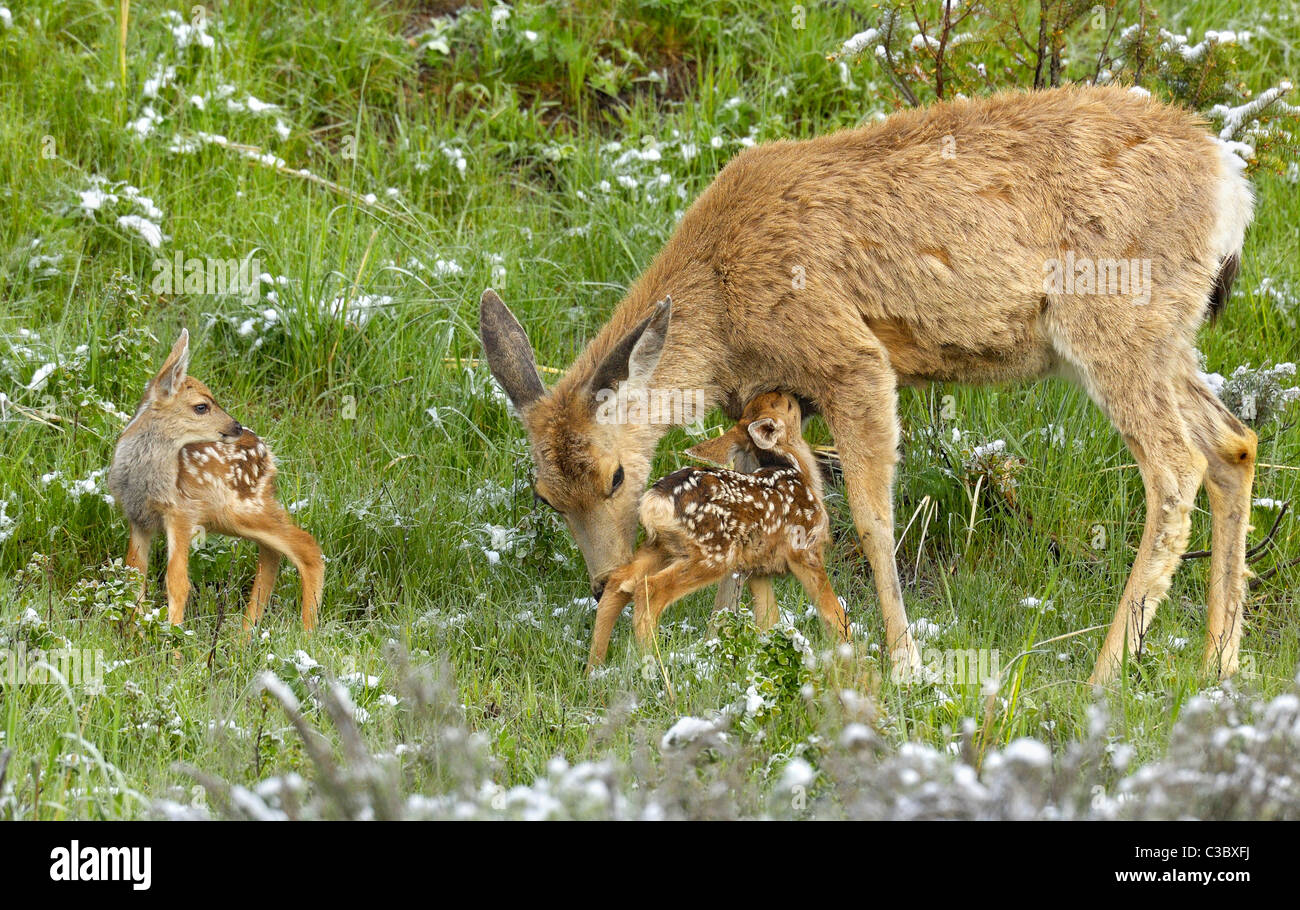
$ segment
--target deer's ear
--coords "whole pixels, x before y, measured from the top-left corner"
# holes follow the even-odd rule
[[[179,390],[187,375],[190,358],[189,336],[187,329],[182,329],[181,333],[160,370],[150,385],[152,392],[161,398],[169,398]]]
[[[656,304],[655,312],[622,338],[612,351],[603,360],[593,375],[589,386],[593,394],[625,382],[643,386],[648,384],[659,361],[666,341],[671,315],[671,297],[667,297]]]
[[[778,418],[764,417],[749,423],[748,432],[755,445],[762,449],[767,450],[774,448],[785,428],[784,422]]]
[[[516,410],[521,412],[544,394],[544,389],[526,333],[516,318],[491,288],[484,290],[480,303],[480,335],[491,372],[506,393]]]

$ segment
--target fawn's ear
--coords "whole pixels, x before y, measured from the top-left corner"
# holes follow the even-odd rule
[[[784,422],[778,418],[765,417],[749,422],[748,431],[755,445],[762,449],[767,450],[774,448],[785,428]]]
[[[737,450],[743,440],[737,436],[736,427],[720,436],[703,441],[687,449],[687,453],[695,458],[721,466],[726,466],[735,461]]]
[[[189,336],[187,328],[183,330],[163,365],[151,384],[152,391],[159,397],[169,398],[179,390],[186,377],[190,358]]]
[[[622,383],[644,386],[648,383],[661,357],[666,340],[671,316],[671,296],[657,303],[653,314],[624,336],[615,347],[604,359],[594,373],[590,383],[590,388],[593,395]]]
[[[522,326],[496,293],[490,288],[483,292],[480,303],[480,335],[491,372],[506,393],[516,410],[520,413],[544,394],[544,387],[537,369],[531,345]]]

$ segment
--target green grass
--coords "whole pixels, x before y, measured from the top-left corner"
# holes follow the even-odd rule
[[[810,3],[806,30],[763,3],[579,2],[559,12],[521,9],[497,28],[466,25],[449,58],[407,42],[430,18],[403,3],[224,3],[214,14],[215,48],[179,48],[160,2],[133,3],[121,84],[115,2],[24,3],[0,34],[0,389],[11,402],[0,425],[0,498],[13,525],[0,546],[0,629],[13,631],[29,608],[74,647],[101,651],[114,667],[99,692],[40,685],[0,687],[0,747],[13,750],[0,817],[117,817],[142,813],[145,799],[194,783],[173,766],[182,761],[244,783],[310,763],[252,683],[264,668],[294,676],[285,659],[301,648],[331,675],[360,672],[380,681],[353,694],[371,714],[362,730],[374,751],[390,750],[410,733],[401,710],[379,699],[397,689],[386,643],[453,670],[469,725],[488,739],[501,785],[531,782],[553,757],[631,756],[636,726],[597,741],[591,727],[631,691],[635,723],[657,734],[683,714],[704,715],[744,696],[746,661],[705,668],[670,655],[702,654],[711,596],[703,592],[672,608],[658,638],[675,697],[637,656],[626,621],[616,628],[609,672],[592,683],[581,676],[592,617],[581,560],[559,522],[532,507],[522,435],[475,359],[478,293],[495,286],[524,322],[544,365],[566,367],[669,235],[676,217],[748,138],[802,137],[866,121],[889,108],[882,78],[864,59],[849,90],[824,56],[862,26],[842,8]],[[831,575],[860,629],[857,662],[812,670],[816,689],[860,688],[879,699],[884,737],[947,748],[964,718],[973,718],[994,746],[1028,735],[1056,745],[1082,736],[1095,698],[1085,681],[1105,630],[1070,634],[1109,622],[1142,527],[1142,485],[1124,445],[1080,390],[1051,383],[1013,388],[904,390],[905,455],[897,487],[899,555],[910,619],[934,623],[933,648],[997,649],[1008,678],[993,700],[977,686],[901,688],[878,680],[881,628],[869,572],[840,533]],[[64,488],[108,464],[121,422],[98,403],[127,412],[183,325],[193,333],[193,368],[230,412],[266,438],[279,458],[282,498],[323,545],[329,564],[320,631],[301,632],[296,574],[285,570],[257,641],[241,644],[237,620],[254,574],[255,547],[215,536],[194,554],[186,635],[124,632],[77,590],[126,549],[126,523],[102,497]],[[1300,359],[1294,323],[1259,285],[1297,286],[1300,201],[1284,175],[1254,174],[1259,203],[1236,291],[1224,317],[1200,336],[1209,371]],[[1211,685],[1199,672],[1207,560],[1183,564],[1140,663],[1106,694],[1116,731],[1145,759],[1161,754],[1183,703]],[[1209,1],[1164,6],[1175,29],[1255,29],[1242,77],[1256,91],[1296,75],[1297,4],[1273,0],[1249,10]],[[1240,686],[1267,696],[1285,690],[1300,663],[1293,567],[1252,594]],[[255,257],[280,284],[275,325],[239,329],[272,303],[152,291],[156,256],[195,257]],[[953,478],[919,435],[930,425],[975,444],[1000,439],[1022,460],[1014,511],[982,495],[971,518],[972,478]],[[94,175],[137,187],[164,212],[159,252],[112,217],[80,215],[77,200]],[[1257,497],[1296,500],[1300,446],[1293,413],[1261,431]],[[824,717],[794,696],[756,725],[773,760],[814,748]],[[200,131],[270,151],[332,186],[259,164],[216,143],[178,154],[168,145]],[[797,587],[782,581],[779,599],[818,651],[829,646]],[[1300,556],[1300,535],[1288,514],[1257,571]],[[524,528],[533,536],[493,564],[485,525]],[[329,313],[330,301],[389,297],[360,325]],[[222,85],[277,106],[264,114],[228,111]],[[147,101],[141,91],[160,60],[177,68],[175,83]],[[614,171],[615,158],[651,140],[663,158]],[[682,463],[680,431],[661,447],[656,474]],[[143,139],[128,129],[149,103],[164,119]],[[923,518],[902,532],[926,495],[939,506],[922,539]],[[1191,547],[1208,546],[1208,517],[1201,497]],[[162,604],[160,544],[149,572],[153,605]],[[34,552],[49,556],[47,571],[19,580]],[[45,361],[60,365],[40,389],[25,388]],[[841,533],[850,521],[841,495],[830,500]],[[1062,446],[1039,433],[1048,424],[1064,429]],[[1256,510],[1257,541],[1275,514]],[[665,88],[649,75],[664,66],[673,75]],[[1021,605],[1028,596],[1052,602],[1046,611]],[[34,254],[60,257],[31,269]]]

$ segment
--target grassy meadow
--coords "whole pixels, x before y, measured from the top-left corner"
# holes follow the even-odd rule
[[[851,653],[837,655],[794,581],[777,582],[786,623],[762,637],[741,616],[710,623],[711,591],[699,592],[666,613],[655,655],[638,654],[627,618],[616,627],[608,668],[589,681],[582,674],[594,610],[581,558],[557,516],[533,504],[525,439],[479,356],[476,307],[483,288],[493,286],[524,322],[544,367],[562,371],[592,336],[718,170],[745,145],[868,123],[897,104],[870,53],[843,66],[826,58],[864,26],[870,4],[809,3],[800,28],[785,7],[746,0],[618,0],[488,5],[429,2],[232,0],[207,7],[132,1],[124,31],[116,1],[0,0],[0,237],[0,649],[103,651],[103,680],[91,685],[0,682],[0,819],[237,815],[230,793],[253,793],[259,815],[292,814],[285,793],[317,814],[368,817],[382,807],[435,815],[898,815],[835,789],[856,742],[871,742],[860,763],[883,769],[921,749],[937,780],[963,764],[989,776],[1017,761],[1098,786],[1082,804],[1122,816],[1124,780],[1139,768],[1187,760],[1180,719],[1242,725],[1297,689],[1300,526],[1289,509],[1255,559],[1240,677],[1222,686],[1200,674],[1208,559],[1185,560],[1136,664],[1103,692],[1086,683],[1143,529],[1143,486],[1125,445],[1082,391],[1057,381],[1019,387],[903,389],[903,456],[896,490],[897,550],[907,606],[928,654],[981,653],[997,679],[899,685],[889,679],[869,568],[854,549],[842,490],[828,486],[836,537],[829,571],[858,632]],[[162,541],[154,545],[147,614],[133,615],[124,523],[102,481],[118,433],[182,326],[192,333],[192,373],[277,453],[282,500],[325,549],[328,579],[318,632],[302,632],[296,572],[286,567],[260,630],[246,644],[238,627],[255,569],[256,546],[214,535],[196,541],[185,626],[166,626]],[[1258,205],[1230,306],[1200,337],[1206,371],[1262,391],[1252,544],[1263,542],[1281,507],[1300,496],[1300,440],[1289,372],[1232,374],[1300,361],[1300,191],[1286,164],[1253,170]],[[1300,9],[1293,0],[1158,2],[1163,26],[1198,40],[1208,28],[1252,32],[1239,50],[1240,80],[1255,93],[1299,74]],[[678,776],[756,794],[724,809],[715,790],[678,785],[676,802],[636,803]],[[351,807],[334,789],[379,776],[390,801]],[[660,448],[654,477],[686,463],[687,432],[674,431]],[[248,288],[206,262],[257,263]],[[1210,545],[1204,493],[1193,520],[1192,550]],[[591,803],[573,796],[586,773],[604,782]],[[863,791],[912,785],[880,773]]]

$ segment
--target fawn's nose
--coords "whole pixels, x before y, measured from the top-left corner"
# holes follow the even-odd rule
[[[606,586],[606,579],[601,579],[592,583],[591,588],[593,597],[598,601],[601,599],[604,590]]]
[[[237,421],[232,420],[230,425],[226,430],[224,435],[231,437],[237,437],[241,436],[245,428]]]

